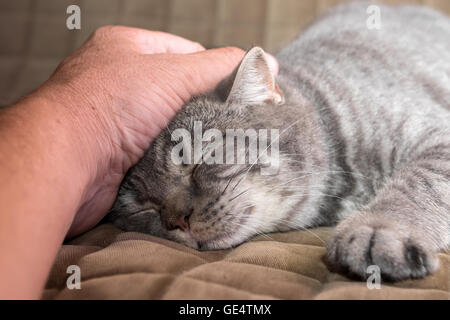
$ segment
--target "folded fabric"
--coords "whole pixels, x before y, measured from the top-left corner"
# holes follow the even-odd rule
[[[324,243],[331,234],[332,228],[322,228],[300,231],[262,235],[233,249],[217,251],[201,252],[167,240],[140,233],[124,232],[109,224],[104,224],[63,245],[58,255],[43,295],[43,299],[450,299],[450,252],[439,254],[441,266],[438,272],[424,279],[410,280],[394,284],[381,282],[380,290],[369,286],[366,282],[351,280],[342,275],[330,271],[326,264]],[[68,268],[71,264],[80,267],[81,289],[69,289],[66,284],[69,277]]]

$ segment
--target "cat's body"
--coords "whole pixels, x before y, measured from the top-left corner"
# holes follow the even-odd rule
[[[424,276],[437,268],[436,252],[450,245],[450,19],[432,10],[415,7],[390,8],[381,6],[381,30],[369,30],[366,25],[368,3],[339,6],[324,16],[277,56],[281,68],[276,81],[284,96],[284,101],[280,100],[280,91],[270,80],[261,50],[252,49],[236,74],[231,76],[232,88],[226,80],[215,92],[193,100],[179,113],[164,132],[155,141],[139,164],[131,170],[123,184],[111,216],[112,221],[122,229],[146,232],[183,242],[193,247],[205,249],[226,248],[240,243],[259,233],[299,229],[320,225],[333,225],[342,220],[328,246],[329,260],[363,277],[369,265],[378,265],[385,276],[395,279]],[[177,143],[172,141],[170,133],[177,128],[193,129],[193,120],[203,121],[203,129],[279,129],[279,173],[271,176],[260,175],[257,165],[223,165],[177,166],[170,162],[170,150]]]

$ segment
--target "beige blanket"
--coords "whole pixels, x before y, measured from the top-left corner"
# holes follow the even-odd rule
[[[200,252],[176,243],[144,234],[123,232],[110,225],[102,225],[64,245],[60,251],[48,281],[43,298],[48,299],[450,299],[450,252],[440,254],[440,268],[437,273],[424,279],[405,281],[397,284],[381,283],[381,288],[369,290],[365,282],[352,281],[341,275],[330,272],[324,261],[325,250],[323,242],[330,236],[332,229],[323,228],[262,236],[229,250],[204,252]],[[66,283],[68,276],[67,269],[70,264],[80,266],[81,276],[81,289],[68,290]]]

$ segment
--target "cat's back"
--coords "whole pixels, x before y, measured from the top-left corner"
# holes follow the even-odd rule
[[[450,18],[436,10],[423,6],[406,5],[395,7],[386,6],[364,1],[352,3],[338,6],[329,10],[314,23],[297,39],[279,53],[278,58],[285,64],[296,64],[302,57],[314,55],[319,59],[322,55],[322,51],[330,51],[329,59],[333,55],[337,58],[355,54],[365,55],[363,51],[372,51],[384,55],[386,60],[390,58],[405,61],[412,61],[416,59],[422,59],[431,63],[446,62],[447,72],[450,65]],[[365,62],[369,63],[370,59]]]
[[[321,86],[334,96],[339,95],[342,100],[349,100],[364,102],[376,100],[381,104],[389,101],[397,105],[410,104],[418,109],[435,105],[450,111],[450,18],[430,8],[415,6],[390,7],[367,2],[359,2],[339,6],[329,11],[313,24],[296,40],[278,54],[281,73],[287,77],[296,80],[299,76],[303,79],[309,79],[313,86],[322,80]],[[375,25],[379,21],[379,30]],[[346,96],[350,92],[351,97]]]
[[[382,185],[385,176],[391,174],[397,163],[409,157],[412,151],[418,151],[418,145],[424,148],[441,141],[447,141],[450,125],[450,19],[437,11],[423,7],[408,6],[396,7],[378,6],[380,15],[380,30],[368,28],[367,22],[377,9],[366,10],[374,3],[359,2],[340,6],[328,12],[312,25],[296,40],[277,55],[280,66],[278,79],[281,89],[287,92],[296,92],[307,100],[318,118],[317,125],[325,135],[325,144],[329,151],[331,162],[336,164],[336,170],[351,171],[357,173],[350,203],[358,203],[365,198],[360,195],[371,195]],[[292,105],[298,105],[298,119],[304,116],[304,107],[296,101],[290,101]],[[295,113],[289,110],[289,118]]]

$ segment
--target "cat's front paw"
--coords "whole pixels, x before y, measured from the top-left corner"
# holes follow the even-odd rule
[[[436,252],[425,237],[416,231],[413,226],[400,225],[399,223],[383,217],[370,217],[362,216],[351,216],[339,224],[327,248],[328,260],[331,264],[360,277],[364,279],[368,276],[368,267],[374,265],[379,267],[382,279],[390,281],[398,281],[413,278],[421,278],[437,270],[439,264]]]

